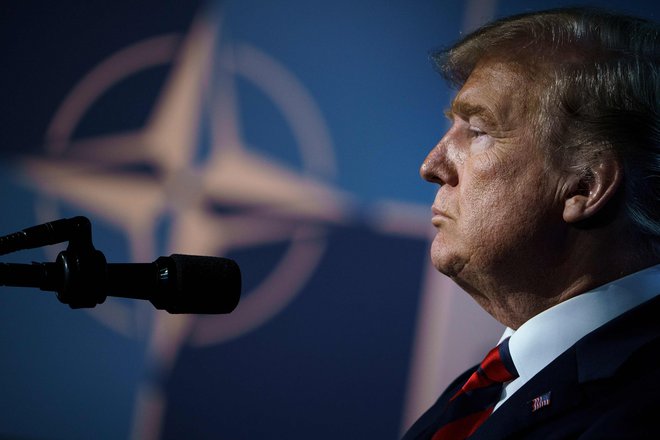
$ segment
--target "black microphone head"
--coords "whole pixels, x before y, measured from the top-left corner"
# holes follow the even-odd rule
[[[150,300],[157,309],[163,309],[171,313],[218,314],[224,314],[232,312],[239,302],[241,290],[241,273],[238,264],[230,259],[218,257],[184,255],[180,254],[173,254],[168,257],[160,257],[155,262],[158,267],[159,274],[160,294]]]

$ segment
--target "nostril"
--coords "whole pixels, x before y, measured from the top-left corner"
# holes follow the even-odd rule
[[[440,175],[439,171],[437,168],[437,164],[434,164],[428,157],[422,164],[420,168],[420,176],[426,181],[434,183],[443,184],[444,182]]]

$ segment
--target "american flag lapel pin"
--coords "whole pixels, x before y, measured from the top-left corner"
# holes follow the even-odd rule
[[[542,408],[550,405],[551,399],[551,392],[549,391],[539,396],[534,398],[531,402],[532,409],[532,413]]]

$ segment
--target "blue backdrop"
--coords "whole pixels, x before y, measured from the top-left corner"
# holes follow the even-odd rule
[[[92,220],[94,245],[112,262],[147,262],[174,252],[229,257],[238,261],[244,277],[243,297],[234,313],[216,316],[168,315],[145,302],[112,298],[93,309],[73,310],[58,302],[54,293],[0,286],[0,438],[49,439],[396,439],[452,376],[480,358],[485,348],[498,338],[500,327],[429,266],[430,206],[435,188],[418,177],[419,164],[447,127],[442,113],[452,94],[432,68],[427,53],[491,18],[521,11],[588,2],[471,0],[467,1],[295,0],[80,2],[13,1],[0,5],[0,48],[5,58],[0,71],[0,207],[0,236],[59,218],[83,215]],[[1,262],[52,261],[66,243],[2,256]],[[660,7],[641,0],[590,2],[657,19]]]

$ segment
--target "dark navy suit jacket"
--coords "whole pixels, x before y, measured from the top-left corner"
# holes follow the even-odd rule
[[[638,306],[590,333],[561,355],[512,395],[479,427],[469,440],[524,439],[594,439],[660,439],[660,296]],[[430,439],[443,419],[443,409],[448,400],[467,379],[476,368],[467,371],[453,382],[430,409],[408,430],[402,440],[415,440]],[[535,397],[548,396],[547,404],[540,407],[534,405]]]

